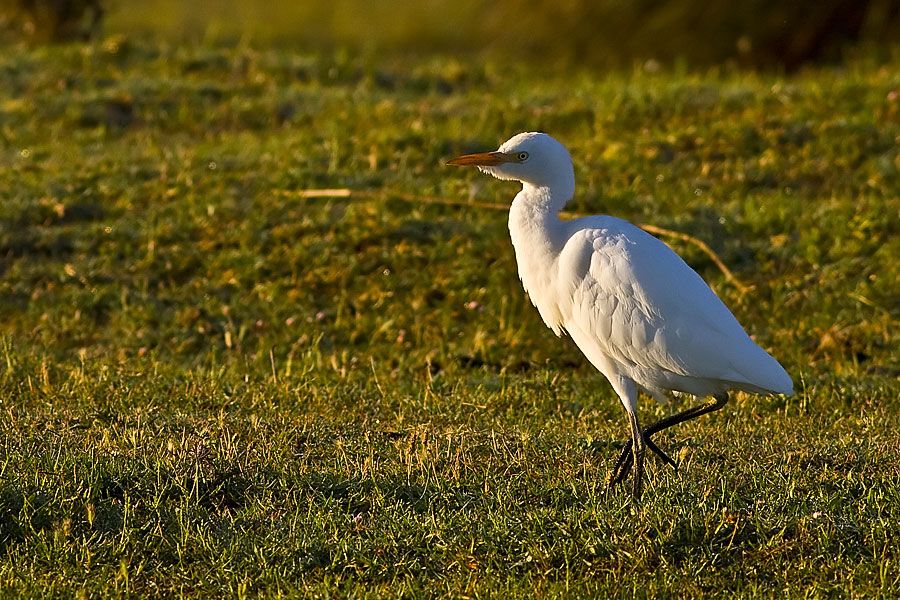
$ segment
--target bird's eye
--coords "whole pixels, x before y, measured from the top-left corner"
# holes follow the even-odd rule
[[[517,154],[517,158],[520,162],[524,162],[529,156],[530,155],[526,152],[521,152]]]

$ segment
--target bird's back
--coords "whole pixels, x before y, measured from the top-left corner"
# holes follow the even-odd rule
[[[590,360],[608,376],[611,368],[629,377],[646,390],[657,395],[670,391],[679,391],[702,396],[734,388],[760,393],[791,393],[792,382],[780,364],[752,341],[732,314],[696,272],[665,244],[637,227],[615,217],[597,216],[567,222],[567,237],[557,259],[553,297],[535,298],[536,303],[555,302],[557,311],[546,310],[539,305],[542,313],[558,314],[565,328]]]

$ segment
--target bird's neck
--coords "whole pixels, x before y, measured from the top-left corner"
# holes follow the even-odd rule
[[[525,182],[522,189],[515,197],[510,208],[509,219],[510,230],[514,237],[519,233],[528,236],[534,242],[539,242],[542,237],[553,237],[552,232],[559,228],[560,221],[557,215],[565,206],[574,194],[574,185],[564,187],[560,186],[536,186]]]
[[[535,289],[545,284],[545,279],[552,278],[557,256],[565,243],[565,226],[559,219],[558,213],[572,196],[573,190],[555,189],[551,187],[539,187],[524,182],[523,187],[512,203],[509,214],[509,229],[515,252],[520,277],[529,293],[533,294]]]

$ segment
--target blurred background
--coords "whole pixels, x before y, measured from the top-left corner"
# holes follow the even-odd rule
[[[900,39],[900,3],[896,0],[822,0],[786,2],[782,0],[537,0],[424,0],[420,2],[351,0],[284,2],[269,0],[220,0],[216,2],[186,2],[179,0],[0,0],[0,30],[7,43],[49,43],[112,35],[142,35],[180,40],[209,40],[238,39],[303,48],[338,49],[366,53],[445,53],[474,54],[502,59],[584,64],[600,67],[684,63],[694,66],[717,64],[792,70],[809,63],[834,62],[859,51],[876,57]]]

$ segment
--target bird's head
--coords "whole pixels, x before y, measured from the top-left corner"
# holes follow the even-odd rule
[[[547,134],[536,132],[518,133],[505,142],[495,151],[462,155],[451,160],[446,164],[461,166],[477,166],[481,171],[503,180],[516,180],[538,187],[551,187],[574,186],[574,177],[571,157],[563,145]]]

